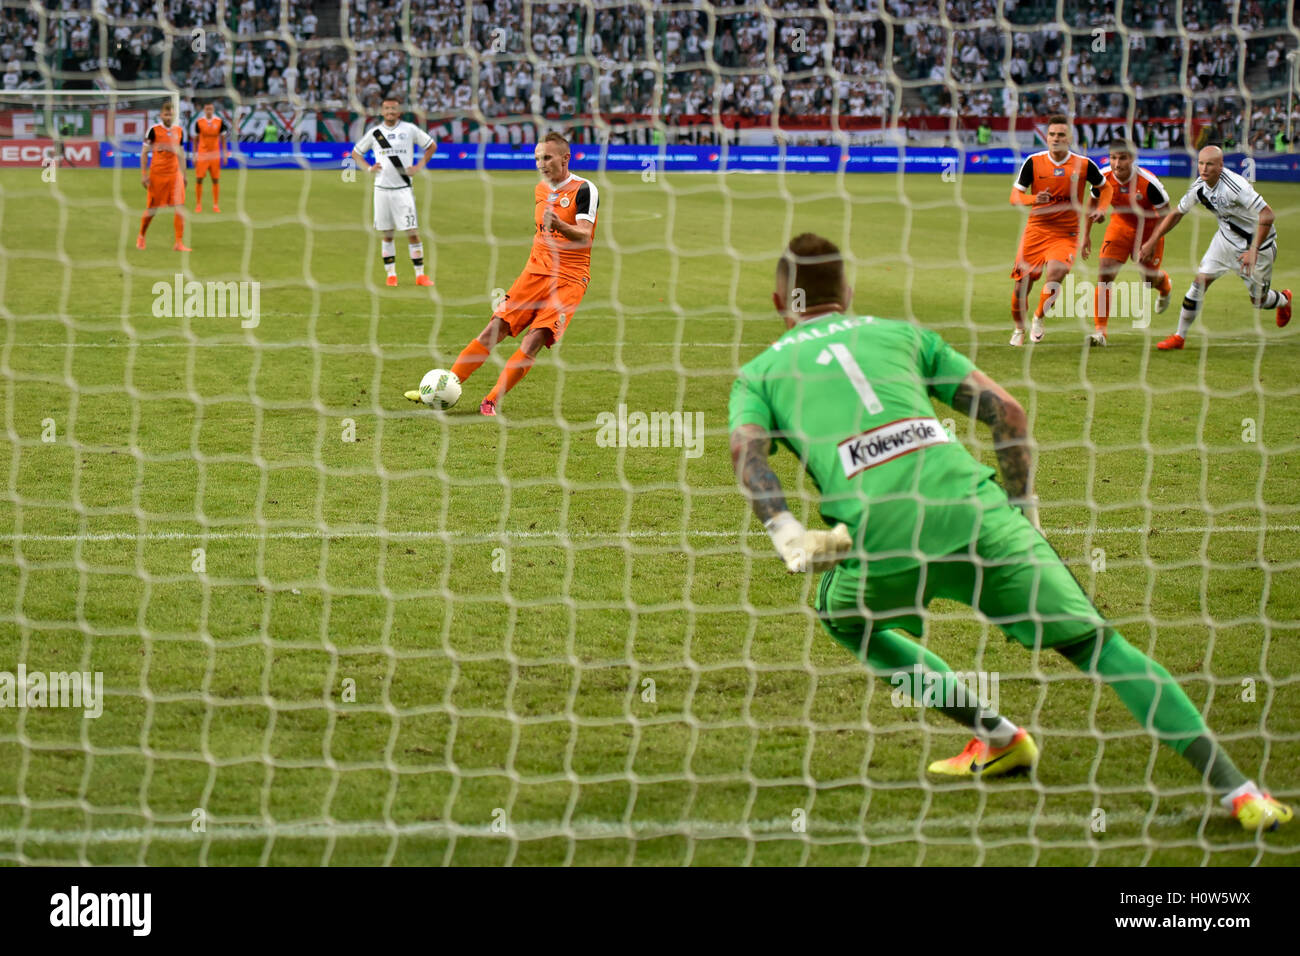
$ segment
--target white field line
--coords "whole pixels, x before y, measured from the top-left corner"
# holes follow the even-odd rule
[[[526,822],[513,824],[504,832],[494,832],[490,824],[476,825],[435,822],[388,824],[373,822],[239,824],[223,825],[209,820],[207,832],[193,832],[188,824],[140,828],[73,830],[0,828],[0,845],[20,842],[35,845],[97,845],[117,843],[198,843],[261,839],[312,839],[362,837],[483,837],[520,840],[548,838],[600,839],[617,838],[651,839],[662,836],[679,835],[704,839],[735,838],[782,834],[802,840],[833,836],[860,835],[867,843],[874,837],[915,835],[920,843],[936,830],[969,839],[975,826],[1021,831],[1045,828],[1075,828],[1082,842],[1090,833],[1089,815],[1002,813],[975,818],[870,818],[864,827],[854,823],[807,819],[807,833],[794,834],[789,817],[743,823],[701,820],[671,821],[642,820],[627,822],[593,819],[578,819],[566,826],[559,822]],[[1207,811],[1187,809],[1149,817],[1153,826],[1180,826],[1204,819]],[[1137,810],[1107,814],[1108,823],[1140,825],[1148,822],[1148,815]]]
[[[561,531],[557,530],[495,531],[474,532],[454,530],[441,531],[349,530],[304,529],[300,530],[232,531],[203,531],[105,532],[80,534],[0,533],[0,541],[40,543],[129,541],[208,540],[314,540],[329,539],[446,540],[487,541],[506,539],[537,540],[553,539],[582,541],[595,540],[707,538],[741,540],[741,531],[699,530]],[[1213,526],[1181,526],[1154,529],[1157,536],[1176,534],[1221,534],[1300,533],[1300,525],[1253,526],[1249,525]],[[1146,526],[1046,529],[1045,534],[1052,536],[1076,536],[1120,534],[1144,534],[1154,530]],[[751,538],[761,541],[762,535],[750,533]]]

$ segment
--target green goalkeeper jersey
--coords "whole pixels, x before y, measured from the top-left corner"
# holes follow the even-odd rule
[[[891,570],[914,566],[932,558],[970,550],[986,510],[1007,506],[1007,497],[994,478],[994,470],[976,460],[938,421],[930,396],[950,405],[957,386],[976,366],[946,344],[938,334],[903,321],[831,314],[800,323],[741,369],[730,396],[730,430],[746,424],[763,426],[778,441],[799,457],[821,493],[820,515],[829,523],[844,522],[860,540],[873,570]]]

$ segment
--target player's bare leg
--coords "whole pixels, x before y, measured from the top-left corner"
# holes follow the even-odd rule
[[[398,283],[396,274],[394,232],[390,230],[383,233],[381,248],[386,275],[386,284],[391,287],[395,287]]]
[[[483,415],[496,416],[499,404],[506,393],[521,381],[533,365],[538,352],[553,340],[550,329],[538,328],[529,331],[525,336],[518,350],[511,356],[493,388],[481,403],[480,411]]]
[[[490,350],[510,333],[509,325],[501,318],[493,316],[485,328],[474,340]]]
[[[424,255],[423,246],[417,230],[408,230],[407,235],[410,255],[416,277],[416,286],[434,286],[433,282],[424,272]]]
[[[1215,278],[1198,273],[1184,298],[1180,314],[1177,332],[1158,343],[1157,348],[1162,351],[1180,350],[1184,347],[1186,334],[1198,315],[1207,289]]]
[[[1045,336],[1044,319],[1045,314],[1053,305],[1060,292],[1061,284],[1070,271],[1070,264],[1057,260],[1048,260],[1043,273],[1044,283],[1033,318],[1030,331],[1030,341],[1036,344],[1042,341]]]

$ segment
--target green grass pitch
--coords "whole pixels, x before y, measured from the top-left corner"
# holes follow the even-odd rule
[[[1036,778],[969,786],[924,783],[924,763],[965,743],[959,729],[904,707],[823,634],[808,610],[810,582],[785,576],[733,484],[726,440],[726,403],[734,371],[781,331],[770,305],[772,264],[790,234],[817,230],[855,257],[856,309],[931,325],[1025,402],[1039,449],[1039,489],[1048,536],[1117,627],[1176,674],[1245,770],[1291,801],[1300,795],[1300,417],[1300,334],[1253,313],[1238,279],[1216,284],[1184,353],[1156,354],[1214,224],[1195,213],[1168,240],[1176,304],[1148,330],[1116,318],[1110,349],[1086,350],[1087,318],[1053,318],[1044,345],[1009,349],[1009,268],[1022,218],[1006,203],[1008,177],[868,176],[595,176],[603,195],[590,290],[566,337],[505,401],[505,422],[480,418],[476,408],[514,346],[503,344],[445,416],[403,399],[430,367],[448,367],[523,265],[530,237],[532,174],[441,173],[419,181],[419,209],[436,294],[416,287],[399,237],[399,289],[385,288],[366,184],[325,172],[226,172],[221,213],[192,219],[189,256],[172,253],[170,215],[153,224],[146,252],[133,247],[144,196],[135,173],[8,170],[0,175],[0,292],[7,490],[0,508],[0,670],[102,671],[108,699],[98,720],[65,710],[0,709],[0,861],[32,863],[271,864],[1296,864],[1300,825],[1257,839],[1242,833],[1177,756],[1152,744],[1117,701],[1050,654],[1030,655],[956,605],[934,605],[926,640],[957,669],[998,671],[1002,711],[1035,730],[1044,755]],[[195,279],[260,281],[261,323],[245,331],[237,318],[155,317],[153,285],[184,269]],[[596,416],[618,408],[704,413],[704,450],[601,447]],[[1276,286],[1299,283],[1300,187],[1262,183],[1283,237]],[[792,498],[812,499],[788,455],[775,460]],[[957,434],[989,462],[988,432],[959,419]]]

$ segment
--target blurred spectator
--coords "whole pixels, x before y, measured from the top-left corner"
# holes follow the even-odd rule
[[[98,72],[100,56],[135,59],[143,76],[185,91],[226,89],[235,100],[292,98],[306,108],[372,111],[390,93],[430,120],[544,116],[557,121],[578,115],[655,117],[687,137],[693,126],[775,115],[795,120],[832,115],[902,121],[913,115],[1007,116],[1010,112],[1041,116],[1056,110],[1097,118],[1220,117],[1237,109],[1238,135],[1275,134],[1275,103],[1259,118],[1240,115],[1247,97],[1276,97],[1292,79],[1286,52],[1296,33],[1285,0],[1156,0],[1123,6],[1121,23],[1110,0],[1079,0],[1062,8],[1041,0],[851,0],[700,3],[693,9],[628,2],[596,6],[516,0],[358,0],[346,6],[315,0],[144,0],[47,0],[46,5],[0,7],[0,54],[6,90],[43,81],[35,60],[43,14],[50,44],[49,67],[73,74]]]

